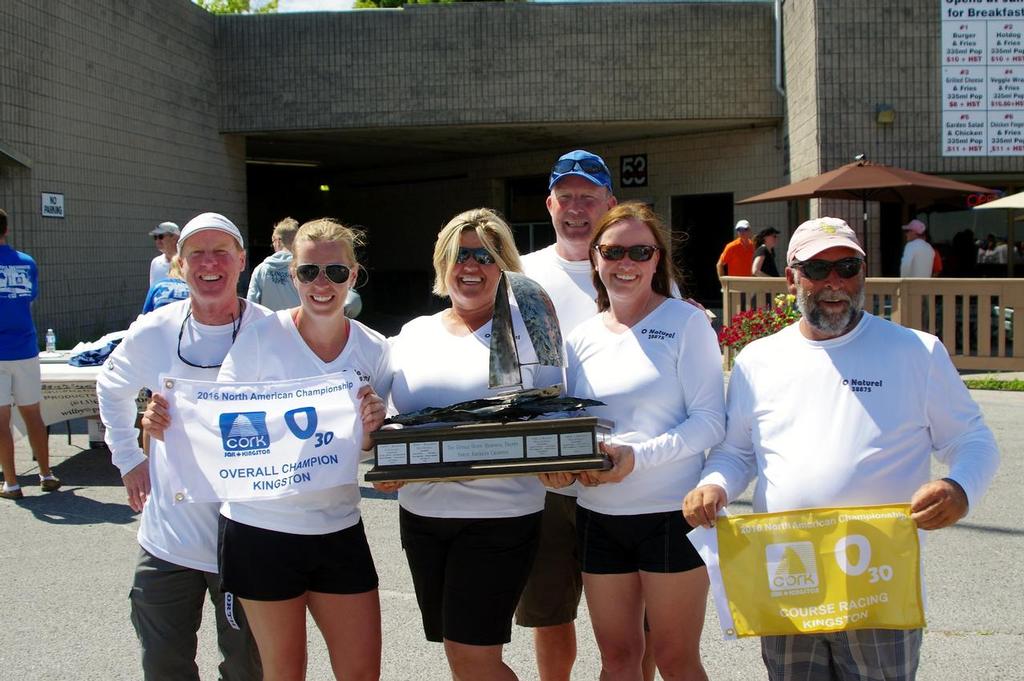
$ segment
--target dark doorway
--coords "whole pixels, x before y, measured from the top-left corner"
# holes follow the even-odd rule
[[[673,236],[675,240],[675,260],[683,275],[683,293],[699,301],[705,307],[717,309],[721,307],[721,289],[716,273],[715,264],[725,245],[733,239],[733,216],[734,198],[732,193],[719,193],[676,196],[672,198],[671,210]]]
[[[329,176],[322,170],[315,168],[294,167],[250,164],[247,168],[247,183],[249,238],[248,243],[250,269],[272,253],[271,236],[274,224],[285,217],[293,217],[301,223],[324,216],[333,216],[344,220],[344,216],[338,215],[336,202],[330,191]]]
[[[904,220],[904,206],[899,203],[879,203],[880,215],[879,227],[880,231],[879,249],[881,260],[880,267],[870,267],[873,276],[894,277],[899,277],[900,271],[900,264],[904,243],[903,233],[900,227],[908,220]]]
[[[506,180],[506,217],[514,233],[517,248],[522,255],[541,249],[555,242],[555,235],[545,203],[549,192],[547,188],[548,175],[527,176],[529,177],[510,178]]]

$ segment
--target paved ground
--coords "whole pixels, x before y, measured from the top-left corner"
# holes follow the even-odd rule
[[[23,502],[0,501],[0,520],[4,549],[0,557],[0,579],[5,588],[4,610],[0,626],[0,679],[117,681],[140,678],[136,643],[128,619],[127,593],[136,549],[137,516],[127,507],[118,475],[103,450],[88,450],[85,435],[75,435],[69,447],[63,434],[51,436],[56,471],[67,483],[61,492],[43,495],[31,487]],[[1023,435],[1017,423],[1024,410],[1024,393],[974,392],[1003,451],[1003,465],[985,501],[959,526],[931,535],[924,555],[930,603],[920,679],[1002,680],[1021,677],[1020,662],[1024,648],[1024,619],[1020,617],[1024,547],[1018,509],[1024,489]],[[397,539],[397,502],[365,488],[363,513],[380,575],[385,649],[383,678],[388,681],[440,681],[449,678],[441,647],[423,642],[409,573]],[[756,641],[722,642],[715,614],[709,609],[702,648],[710,678],[741,681],[764,678]],[[597,679],[600,664],[586,614],[579,620],[580,654],[574,679]],[[518,628],[505,656],[523,680],[536,678],[529,635]],[[315,629],[311,628],[309,679],[330,679],[324,646]],[[203,625],[199,661],[204,679],[214,679],[217,656],[210,627]],[[35,469],[24,444],[18,446],[17,464],[25,486],[35,481]]]

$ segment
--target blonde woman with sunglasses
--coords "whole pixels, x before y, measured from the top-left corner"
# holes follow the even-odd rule
[[[405,484],[399,491],[401,539],[412,575],[427,640],[442,643],[454,678],[460,681],[515,680],[517,675],[502,661],[503,644],[510,642],[512,617],[536,553],[545,490],[536,476]],[[493,395],[488,388],[489,349],[495,295],[502,271],[520,272],[520,261],[509,226],[490,209],[475,209],[456,216],[440,231],[434,248],[435,294],[450,299],[451,306],[438,314],[417,318],[406,324],[392,343],[394,378],[390,399],[399,413]],[[562,383],[561,369],[537,366],[532,345],[526,340],[518,346],[524,389]],[[518,309],[513,305],[514,333],[517,339],[529,339]],[[381,484],[378,488],[391,490],[401,485]]]
[[[381,652],[380,614],[377,576],[358,508],[359,486],[352,484],[278,499],[248,502],[226,502],[221,509],[220,569],[223,589],[237,595],[242,602],[259,649],[266,681],[304,678],[306,665],[306,613],[308,608],[325,639],[336,679],[369,680],[379,679]],[[277,312],[238,337],[221,370],[218,380],[244,382],[294,379],[328,374],[344,369],[355,369],[367,379],[353,388],[365,434],[362,449],[369,449],[369,433],[380,427],[385,415],[385,402],[391,383],[388,342],[379,334],[343,314],[344,302],[359,270],[354,251],[362,236],[330,218],[305,223],[295,236],[292,272],[300,306]]]

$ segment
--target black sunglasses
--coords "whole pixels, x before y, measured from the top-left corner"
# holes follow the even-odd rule
[[[313,282],[318,278],[321,271],[323,271],[328,279],[335,284],[343,284],[349,279],[351,271],[349,266],[342,264],[328,264],[324,265],[314,264],[301,264],[296,266],[295,272],[297,280],[304,284],[309,284]]]
[[[628,247],[613,245],[596,245],[595,249],[599,252],[603,259],[610,261],[617,261],[621,260],[628,254],[631,261],[638,262],[644,262],[648,261],[653,257],[654,253],[660,250],[658,247],[647,245],[636,245]]]
[[[153,239],[156,240],[161,240],[167,235],[163,234],[159,234],[157,235],[153,235]]]
[[[840,278],[847,279],[857,276],[861,270],[864,262],[862,258],[851,257],[833,261],[817,259],[794,263],[791,267],[798,269],[809,279],[813,281],[820,281],[826,279],[834,269]]]
[[[469,248],[460,246],[455,261],[458,264],[463,264],[472,256],[475,261],[480,265],[489,265],[497,263],[494,255],[484,247],[474,248]]]
[[[605,164],[595,159],[588,158],[579,160],[569,159],[562,159],[556,162],[552,168],[551,175],[569,173],[578,167],[581,171],[589,174],[602,173],[610,176],[610,172]]]

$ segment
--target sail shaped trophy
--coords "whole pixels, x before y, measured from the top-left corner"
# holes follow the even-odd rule
[[[595,401],[561,396],[559,386],[522,390],[521,363],[514,334],[510,291],[520,311],[539,364],[558,367],[564,366],[563,344],[555,309],[543,287],[524,275],[512,272],[502,272],[496,293],[489,354],[489,386],[493,389],[520,387],[497,395],[440,407],[431,407],[387,419],[385,428],[371,434],[374,444],[374,467],[364,475],[368,482],[443,480],[604,469],[611,467],[606,456],[601,453],[597,444],[611,431],[611,422],[595,417],[566,415],[600,403]]]

